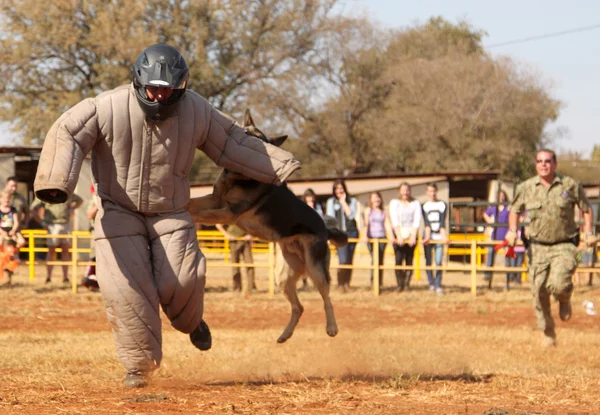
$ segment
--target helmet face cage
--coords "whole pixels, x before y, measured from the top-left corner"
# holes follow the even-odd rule
[[[189,70],[186,61],[177,49],[165,44],[157,44],[149,47],[140,54],[133,67],[132,75],[138,101],[147,118],[154,119],[164,119],[172,112],[173,108],[169,108],[182,99],[186,89],[189,76]],[[168,101],[158,102],[151,101],[148,97],[146,91],[146,87],[164,87],[175,89]]]

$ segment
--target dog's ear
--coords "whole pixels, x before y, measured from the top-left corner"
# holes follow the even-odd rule
[[[255,125],[253,120],[249,109],[248,108],[245,112],[243,123],[243,127],[250,127],[250,126],[254,127]]]
[[[270,139],[270,143],[278,147],[282,145],[284,141],[288,138],[288,135],[285,135]]]

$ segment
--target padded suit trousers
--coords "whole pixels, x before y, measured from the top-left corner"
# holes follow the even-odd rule
[[[152,216],[147,216],[128,210],[108,201],[104,200],[95,220],[95,232],[97,263],[97,276],[107,315],[111,327],[118,357],[128,373],[147,373],[159,367],[162,359],[162,337],[159,305],[175,329],[184,333],[191,333],[202,321],[206,266],[206,261],[198,246],[195,227],[188,211]]]

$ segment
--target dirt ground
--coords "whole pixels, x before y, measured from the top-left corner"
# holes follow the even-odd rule
[[[214,335],[213,350],[201,355],[164,321],[166,370],[157,373],[148,388],[132,390],[120,386],[122,373],[114,352],[100,294],[83,291],[76,295],[58,283],[45,286],[40,278],[32,281],[18,275],[12,287],[0,287],[0,386],[0,414],[290,414],[567,414],[571,415],[600,413],[600,365],[598,348],[600,317],[586,315],[579,304],[570,323],[557,322],[557,331],[564,341],[555,351],[540,349],[527,283],[506,293],[499,282],[492,291],[481,288],[477,299],[470,296],[464,274],[447,279],[446,295],[440,297],[427,291],[423,281],[415,281],[409,293],[397,293],[388,288],[378,298],[369,293],[367,276],[355,277],[357,288],[346,294],[331,290],[340,333],[334,340],[325,335],[323,305],[316,291],[300,293],[305,311],[294,337],[281,346],[274,343],[289,317],[289,307],[282,295],[268,296],[264,278],[259,281],[259,291],[246,296],[229,291],[227,278],[209,278],[204,315]],[[574,305],[586,299],[600,304],[600,289],[582,286],[576,289]],[[466,364],[450,364],[463,352],[474,360]],[[45,358],[26,348],[46,348],[55,355]],[[205,355],[203,375],[191,369]],[[90,365],[79,350],[89,346]],[[73,355],[73,361],[57,356],[62,351]],[[399,355],[391,362],[386,355]],[[72,352],[69,343],[78,345]]]

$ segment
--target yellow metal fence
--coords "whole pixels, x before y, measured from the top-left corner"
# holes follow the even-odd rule
[[[421,255],[422,243],[418,243],[415,252],[413,266],[379,264],[378,259],[379,242],[388,242],[384,240],[374,239],[368,241],[373,243],[373,263],[368,265],[353,264],[349,265],[332,265],[331,269],[345,268],[373,270],[375,276],[378,269],[389,270],[413,270],[416,280],[420,279],[422,270],[441,270],[445,272],[464,272],[470,275],[471,294],[475,296],[477,291],[476,277],[478,272],[492,271],[497,272],[523,272],[526,279],[527,265],[525,261],[522,268],[499,266],[482,266],[482,256],[487,252],[487,248],[501,243],[503,241],[486,241],[478,239],[464,239],[454,238],[449,245],[444,246],[444,263],[440,266],[435,265],[427,266],[421,263]],[[95,264],[88,260],[80,260],[80,254],[90,254],[91,233],[86,231],[75,231],[70,234],[51,236],[55,238],[71,239],[71,261],[42,261],[36,260],[36,254],[49,252],[44,241],[50,237],[45,230],[22,230],[23,235],[29,243],[20,250],[27,253],[27,264],[29,268],[29,278],[33,280],[35,276],[35,267],[41,263],[52,265],[66,265],[72,268],[72,291],[76,294],[78,285],[77,274],[78,267]],[[253,253],[266,253],[268,260],[264,262],[256,262],[249,264],[229,262],[230,241],[218,231],[198,231],[197,235],[200,248],[205,254],[212,253],[225,254],[222,261],[208,261],[208,265],[212,267],[246,267],[267,268],[269,277],[269,293],[274,294],[275,290],[275,249],[273,243],[253,240]],[[451,264],[448,260],[449,255],[469,255],[469,263],[463,264]],[[373,295],[380,295],[379,278],[373,278]],[[578,272],[600,273],[600,268],[578,268]],[[393,251],[389,243],[386,248],[386,254]],[[355,238],[348,241],[357,243],[362,240]],[[335,249],[330,247],[334,256]],[[60,248],[56,248],[56,252],[60,252]]]

